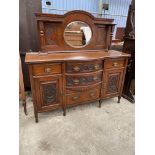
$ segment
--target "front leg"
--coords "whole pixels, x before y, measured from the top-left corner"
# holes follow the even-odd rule
[[[28,115],[26,105],[26,100],[23,100],[23,104],[24,110],[25,115]]]
[[[102,100],[100,98],[99,103],[99,108],[101,108],[101,106]]]
[[[118,103],[120,103],[121,96],[118,96]]]
[[[35,116],[35,122],[38,123],[38,112],[36,111],[34,112]]]
[[[67,108],[63,107],[63,116],[66,116],[66,109]]]

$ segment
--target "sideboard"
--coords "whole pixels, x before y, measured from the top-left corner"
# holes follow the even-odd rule
[[[109,50],[111,43],[112,34],[114,26],[112,19],[108,19],[96,18],[87,12],[81,11],[72,11],[64,15],[40,14],[36,14],[38,26],[38,33],[40,40],[40,52],[31,52],[26,54],[26,63],[28,64],[34,108],[35,119],[38,123],[38,113],[44,112],[60,108],[63,110],[63,115],[66,115],[66,108],[72,106],[90,102],[99,101],[99,107],[101,107],[101,103],[103,99],[114,97],[118,96],[118,104],[121,98],[128,59],[130,54]],[[82,43],[78,44],[75,42],[81,32],[83,32]],[[77,34],[77,36],[72,35],[72,37],[68,39],[68,34]],[[73,31],[72,26],[76,26],[77,29]],[[65,34],[67,34],[67,41],[66,38]]]

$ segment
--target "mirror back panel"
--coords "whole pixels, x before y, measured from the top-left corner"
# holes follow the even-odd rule
[[[96,50],[109,49],[111,44],[112,36],[114,28],[113,19],[96,18],[89,13],[88,12],[75,10],[76,11],[71,11],[63,15],[50,14],[36,13],[37,24],[38,28],[38,34],[40,42],[40,50],[41,52],[54,51],[69,51],[92,50]],[[82,27],[84,27],[85,28],[78,27],[77,23],[81,23]],[[83,30],[87,28],[87,34],[86,36],[84,35],[86,31]],[[70,28],[73,26],[74,24],[74,28]],[[88,33],[89,30],[89,35]]]

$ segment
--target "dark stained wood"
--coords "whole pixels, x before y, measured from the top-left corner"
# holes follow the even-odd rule
[[[36,14],[37,18],[38,26],[38,31],[40,39],[41,51],[39,52],[35,52],[27,53],[25,61],[28,65],[29,69],[32,93],[33,97],[34,111],[36,122],[38,122],[38,113],[52,110],[62,108],[64,117],[66,114],[66,108],[72,106],[86,103],[95,101],[99,101],[99,107],[101,107],[102,100],[106,98],[117,97],[119,103],[121,97],[128,58],[130,57],[130,54],[120,52],[111,50],[108,50],[111,44],[111,39],[114,25],[111,19],[107,19],[95,18],[90,14],[86,12],[82,11],[72,11],[64,15]],[[86,46],[79,49],[74,48],[69,46],[64,43],[63,36],[62,32],[64,32],[65,26],[74,20],[79,20],[86,21],[91,27],[93,35],[89,45]],[[53,39],[49,46],[47,44],[47,38],[48,34]]]
[[[115,40],[116,39],[117,39],[121,41],[123,41],[123,39],[125,35],[125,27],[117,27],[116,34]]]
[[[35,18],[35,12],[41,12],[41,1],[39,0],[33,0],[35,1],[27,0],[19,0],[19,48],[22,64],[23,72],[24,84],[26,89],[29,88],[30,88],[30,84],[29,77],[28,68],[25,63],[25,58],[26,52],[30,51],[30,50],[34,51],[38,51],[39,49],[39,43],[37,35],[37,24]]]
[[[24,86],[23,75],[21,62],[21,58],[19,56],[19,96],[23,103],[24,108],[24,112],[26,116],[27,114],[26,101],[25,88]]]
[[[123,97],[127,99],[131,102],[134,103],[135,101],[134,93],[135,93],[135,61],[135,0],[132,0],[132,2],[129,8],[128,16],[127,21],[125,32],[124,43],[123,48],[123,52],[130,54],[131,54],[131,57],[128,62],[128,65],[125,78],[125,82],[123,90]]]

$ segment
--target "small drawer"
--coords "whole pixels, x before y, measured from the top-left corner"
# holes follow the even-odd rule
[[[33,65],[33,75],[38,75],[36,76],[43,75],[53,74],[57,74],[61,73],[61,64],[59,63],[48,63],[44,64],[37,64]]]
[[[80,86],[84,86],[94,84],[100,82],[102,79],[102,72],[98,72],[94,73],[93,74],[91,73],[87,74],[73,75],[75,74],[71,75],[67,75],[66,78],[66,85],[67,87]]]
[[[91,72],[95,71],[102,70],[102,62],[100,61],[95,61],[91,62],[84,62],[74,63],[76,62],[70,63],[66,63],[66,72],[69,73],[82,73]]]
[[[94,88],[94,89],[87,91],[78,93],[68,94],[66,96],[66,101],[67,105],[72,104],[74,104],[84,102],[91,100],[94,100],[99,98],[100,94],[100,89],[98,88]]]
[[[105,63],[105,67],[106,69],[110,68],[114,68],[125,67],[125,59],[106,59],[104,65]]]

